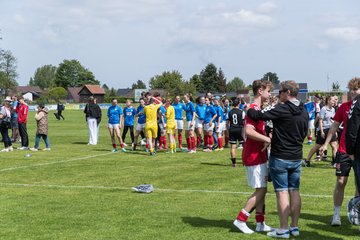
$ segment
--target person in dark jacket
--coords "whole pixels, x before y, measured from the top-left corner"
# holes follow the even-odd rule
[[[84,112],[86,115],[86,120],[88,125],[89,131],[89,141],[88,145],[96,145],[98,140],[98,128],[101,121],[102,113],[100,107],[96,104],[96,100],[95,98],[91,96],[88,103],[85,107]]]
[[[299,88],[295,81],[285,81],[280,84],[279,99],[282,103],[276,105],[260,111],[249,109],[247,114],[251,119],[266,120],[271,120],[273,123],[273,136],[271,140],[271,151],[269,161],[269,165],[270,175],[273,183],[277,198],[277,204],[280,221],[280,228],[268,233],[268,236],[284,238],[289,238],[291,233],[294,237],[299,235],[298,223],[301,207],[301,201],[299,189],[300,185],[300,178],[303,153],[303,144],[304,140],[307,135],[308,125],[308,114],[303,104],[296,98],[299,92]],[[291,216],[290,228],[289,229],[288,220],[289,216]],[[290,202],[288,195],[290,193]]]
[[[354,92],[356,88],[357,89],[356,93],[358,94],[353,101],[349,112],[346,131],[345,135],[346,141],[346,151],[350,158],[355,161],[353,166],[355,174],[355,179],[357,187],[358,192],[360,192],[360,96],[359,92],[360,86],[360,78],[354,78],[357,80],[352,82],[353,87],[349,85],[349,90]]]
[[[61,117],[63,120],[65,120],[64,116],[62,115],[62,111],[66,109],[65,108],[64,104],[63,104],[60,102],[58,102],[57,105],[57,113],[54,113],[55,116],[59,121]]]

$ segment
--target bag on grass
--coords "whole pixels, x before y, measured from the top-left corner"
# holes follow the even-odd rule
[[[154,189],[152,185],[150,184],[144,184],[131,188],[135,191],[141,193],[149,193],[153,192]]]
[[[360,225],[360,196],[356,197],[355,197],[349,200],[347,207],[348,213],[348,219],[351,224],[356,225]]]

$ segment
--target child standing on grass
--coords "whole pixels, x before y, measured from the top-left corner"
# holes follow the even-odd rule
[[[36,135],[35,144],[33,148],[30,148],[31,151],[38,151],[39,144],[40,142],[40,138],[43,138],[45,145],[46,146],[44,150],[46,151],[50,151],[50,144],[48,138],[48,111],[45,107],[44,104],[39,104],[37,111],[37,113],[35,115],[35,119],[37,124],[37,128]]]
[[[122,135],[122,139],[125,144],[125,140],[128,130],[130,130],[130,134],[132,145],[132,149],[134,146],[134,124],[135,116],[137,113],[136,109],[132,106],[132,101],[128,99],[126,102],[126,106],[123,111],[124,115],[124,127]]]

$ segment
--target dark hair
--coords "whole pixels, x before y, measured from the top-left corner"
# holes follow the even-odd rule
[[[267,88],[268,87],[272,88],[272,83],[270,81],[264,80],[254,80],[252,84],[252,88],[254,96],[256,96],[258,92],[259,89],[263,89],[263,90]]]
[[[295,81],[291,80],[286,80],[288,81],[284,81],[280,83],[281,89],[284,90],[289,90],[290,92],[290,96],[295,97],[297,97],[299,90],[299,86]]]
[[[232,104],[233,107],[237,107],[240,103],[240,99],[239,98],[235,98],[232,103]]]
[[[39,108],[43,109],[45,106],[45,104],[43,103],[39,103],[38,106]]]

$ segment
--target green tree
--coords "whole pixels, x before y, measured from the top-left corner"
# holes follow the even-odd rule
[[[132,89],[146,89],[146,84],[141,80],[137,80],[137,82],[133,84],[132,85]]]
[[[44,65],[44,66],[37,68],[37,70],[35,72],[34,77],[30,79],[29,85],[32,86],[38,86],[42,89],[46,89],[51,88],[54,84],[56,75],[57,67],[52,65]],[[33,80],[33,82],[30,81]]]
[[[218,77],[217,81],[218,81],[217,87],[217,91],[222,92],[227,92],[227,83],[226,83],[227,81],[225,77],[225,75],[221,68],[220,67],[218,73]]]
[[[5,50],[0,50],[0,85],[1,91],[3,95],[8,95],[9,90],[15,89],[18,84],[16,80],[18,76],[17,69],[17,61],[16,57],[13,56],[12,52],[8,50],[4,51]]]
[[[149,84],[150,89],[164,89],[172,96],[179,94],[177,91],[179,88],[181,84],[183,84],[182,76],[180,72],[176,71],[168,72],[170,71],[166,71],[161,74],[162,75],[157,75],[151,78]]]
[[[204,89],[204,87],[199,75],[197,74],[195,74],[190,78],[189,83],[191,84],[195,87],[195,91],[203,92],[200,90]]]
[[[48,94],[49,98],[50,98],[56,101],[57,103],[60,100],[64,100],[67,96],[67,92],[65,88],[61,87],[55,87],[51,89],[50,90]]]
[[[264,74],[262,78],[260,79],[264,80],[268,80],[272,82],[274,84],[279,84],[280,82],[276,73],[269,72],[265,74]]]
[[[230,91],[237,91],[237,90],[246,88],[246,86],[242,79],[238,77],[234,77],[230,82],[228,82],[227,86],[227,90]]]
[[[95,77],[91,71],[83,67],[79,61],[77,60],[64,60],[59,66],[56,72],[55,83],[56,86],[62,87],[66,89],[69,87],[80,87],[86,84],[90,84],[99,85],[99,81],[95,79]]]
[[[202,83],[201,87],[200,89],[196,89],[200,92],[214,92],[218,90],[218,85],[217,87],[218,81],[218,75],[216,66],[212,63],[210,63],[202,70],[199,77]]]

